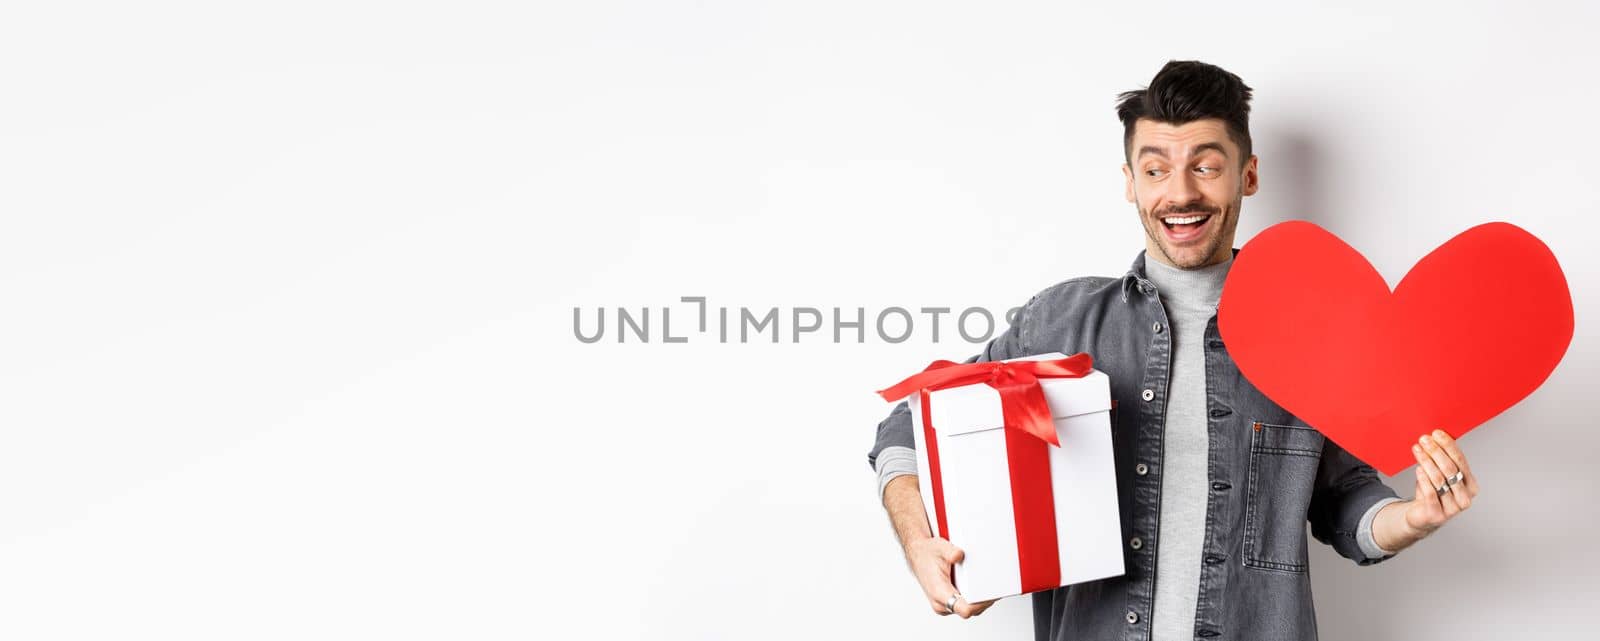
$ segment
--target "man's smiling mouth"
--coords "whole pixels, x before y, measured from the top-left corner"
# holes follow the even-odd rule
[[[1209,222],[1214,216],[1210,214],[1185,214],[1183,215],[1169,215],[1161,218],[1167,238],[1170,242],[1181,243],[1197,239],[1204,233]]]

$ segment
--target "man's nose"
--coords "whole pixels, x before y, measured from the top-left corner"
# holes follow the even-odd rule
[[[1193,202],[1197,199],[1199,193],[1195,178],[1190,172],[1178,172],[1174,179],[1169,184],[1168,199],[1177,206],[1183,206]]]

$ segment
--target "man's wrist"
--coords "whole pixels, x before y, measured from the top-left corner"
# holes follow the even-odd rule
[[[1405,513],[1415,499],[1397,501],[1384,506],[1374,519],[1373,530],[1374,542],[1384,550],[1396,553],[1412,545],[1426,537],[1428,533],[1409,526],[1406,522]]]
[[[1384,559],[1394,555],[1395,551],[1385,548],[1377,542],[1375,528],[1377,514],[1390,505],[1404,500],[1397,497],[1386,497],[1375,502],[1363,515],[1358,525],[1356,537],[1358,545],[1365,556],[1369,559]]]

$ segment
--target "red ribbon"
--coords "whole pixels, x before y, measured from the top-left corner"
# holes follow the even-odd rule
[[[1092,358],[1085,352],[1064,358],[1041,361],[993,361],[959,364],[946,360],[934,361],[923,371],[877,393],[887,401],[894,402],[918,390],[934,391],[982,382],[997,390],[1001,397],[1004,425],[1007,429],[1020,430],[1053,445],[1060,445],[1049,409],[1038,378],[1081,378],[1092,371]]]
[[[1022,593],[1057,588],[1060,584],[1060,563],[1047,444],[1060,445],[1039,378],[1080,378],[1093,371],[1090,355],[1081,353],[1061,359],[1042,361],[994,361],[959,364],[945,360],[935,361],[921,372],[877,393],[890,403],[917,391],[922,414],[936,521],[940,537],[949,540],[935,430],[932,424],[929,392],[982,382],[998,390],[1002,404]]]

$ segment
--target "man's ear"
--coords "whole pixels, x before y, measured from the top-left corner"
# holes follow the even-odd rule
[[[1243,183],[1242,195],[1249,196],[1257,192],[1259,185],[1259,179],[1257,165],[1257,156],[1252,154],[1246,162],[1243,172]]]
[[[1125,179],[1125,199],[1130,203],[1136,203],[1135,193],[1133,186],[1133,178],[1130,166],[1126,163],[1121,166]]]

